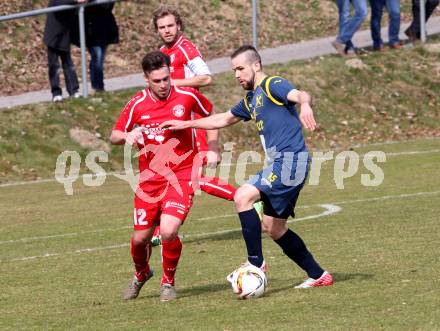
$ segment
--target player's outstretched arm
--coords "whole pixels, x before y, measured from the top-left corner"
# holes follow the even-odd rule
[[[207,86],[211,84],[212,82],[212,77],[209,75],[201,75],[197,76],[194,76],[189,78],[181,79],[174,79],[172,80],[172,84],[178,86],[198,88]]]
[[[226,112],[217,114],[209,116],[205,118],[194,120],[187,121],[173,120],[163,122],[160,126],[160,128],[167,128],[171,130],[180,130],[188,128],[197,128],[209,130],[218,129],[232,125],[240,121],[241,119],[233,115],[230,110]]]
[[[288,100],[295,103],[300,104],[300,115],[299,115],[301,122],[306,129],[313,131],[316,127],[316,122],[314,118],[313,111],[310,104],[311,102],[311,96],[307,92],[294,89],[294,90],[290,91],[287,97]]]
[[[136,140],[142,137],[142,128],[138,127],[129,132],[126,132],[118,130],[113,130],[110,137],[110,142],[115,145],[119,145],[124,144],[126,142],[130,144],[135,144]]]

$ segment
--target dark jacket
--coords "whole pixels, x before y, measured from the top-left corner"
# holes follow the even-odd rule
[[[87,47],[98,46],[106,46],[110,44],[115,44],[119,42],[119,33],[117,24],[114,16],[112,12],[114,6],[114,2],[109,4],[98,5],[87,7],[85,9],[85,22],[86,44]],[[73,44],[79,46],[79,30],[77,26],[72,32],[71,36]]]
[[[48,46],[59,50],[68,51],[70,48],[71,41],[70,34],[71,29],[76,25],[78,25],[76,13],[76,8],[71,10],[66,10],[47,14],[46,22],[43,41]],[[77,2],[73,0],[50,0],[48,7],[63,5],[74,4]]]

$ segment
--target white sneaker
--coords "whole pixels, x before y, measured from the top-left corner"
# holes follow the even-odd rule
[[[296,286],[295,287],[295,288],[302,289],[315,287],[324,286],[329,286],[333,285],[333,278],[331,274],[326,271],[324,271],[320,278],[316,279],[310,278],[307,279],[302,283]]]
[[[176,296],[176,291],[174,286],[170,284],[162,284],[160,290],[160,301],[163,302],[171,301],[176,299],[177,295]]]
[[[81,98],[82,96],[79,92],[75,92],[71,97],[75,99]]]
[[[63,99],[62,95],[57,95],[53,96],[52,101],[55,103],[64,101],[63,100]]]
[[[233,276],[236,271],[241,268],[251,264],[248,260],[247,262],[243,263],[237,268],[227,275],[226,280],[232,283],[233,279]],[[263,263],[260,268],[264,273],[267,273],[268,269],[268,267],[264,260]]]

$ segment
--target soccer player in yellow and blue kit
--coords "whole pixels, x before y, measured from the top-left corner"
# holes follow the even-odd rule
[[[264,202],[263,226],[268,235],[278,244],[286,255],[307,273],[308,278],[295,288],[306,288],[333,285],[332,275],[321,268],[298,235],[287,227],[287,218],[294,215],[294,209],[300,192],[305,183],[308,171],[310,160],[302,132],[302,125],[309,130],[315,130],[316,124],[311,106],[311,97],[307,92],[298,90],[285,79],[277,76],[268,77],[263,72],[260,56],[254,47],[245,45],[237,49],[231,56],[232,68],[239,83],[248,92],[243,100],[228,111],[205,118],[191,121],[181,121],[173,120],[162,123],[162,127],[167,127],[173,131],[187,128],[218,129],[243,121],[255,120],[267,159],[269,165],[236,191],[234,199],[242,227],[242,232],[246,245],[249,263],[266,271],[266,265],[263,258],[261,236],[261,224],[253,203],[260,200]],[[300,114],[295,110],[298,103],[300,108]],[[227,278],[232,278],[232,272]]]

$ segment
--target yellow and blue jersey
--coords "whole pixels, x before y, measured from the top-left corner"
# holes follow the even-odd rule
[[[282,77],[276,76],[267,77],[252,91],[248,92],[244,98],[235,106],[231,110],[232,114],[237,117],[242,118],[244,121],[255,120],[256,124],[263,146],[268,158],[273,161],[282,158],[284,152],[293,152],[296,154],[300,152],[306,152],[307,150],[302,132],[301,122],[296,111],[295,103],[290,102],[287,98],[288,93],[296,88]]]
[[[268,159],[267,166],[247,182],[256,187],[260,192],[261,199],[264,203],[264,214],[285,219],[292,215],[300,192],[305,182],[308,172],[308,166],[310,161],[302,132],[301,123],[294,104],[287,99],[288,93],[296,88],[286,80],[277,76],[265,78],[253,91],[248,92],[244,99],[231,109],[232,114],[246,121],[255,120],[260,137]]]

